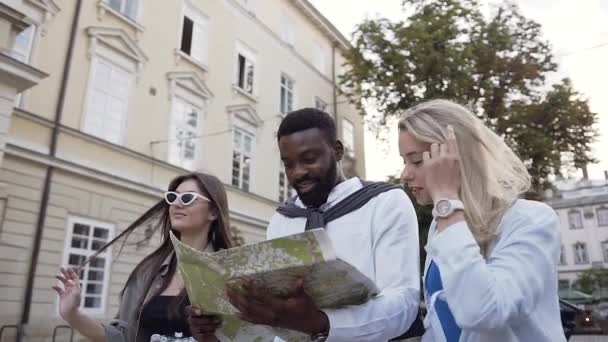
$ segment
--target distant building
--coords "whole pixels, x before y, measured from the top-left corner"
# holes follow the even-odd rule
[[[560,180],[556,182],[553,190],[548,190],[546,194],[546,203],[552,206],[559,215],[561,226],[561,238],[562,242],[559,272],[560,288],[567,288],[571,286],[581,272],[593,268],[608,267],[608,173],[605,180],[589,180],[584,178],[578,181],[570,180]]]

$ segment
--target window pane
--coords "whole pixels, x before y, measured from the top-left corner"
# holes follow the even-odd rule
[[[105,264],[105,260],[104,258],[96,257],[90,261],[90,267],[99,268],[104,268]]]
[[[138,0],[126,0],[126,3],[125,14],[132,19],[136,19],[137,15],[138,4]]]
[[[198,120],[198,115],[197,111],[193,108],[190,108],[186,116],[186,124],[190,126],[192,128],[196,129]]]
[[[109,236],[109,232],[107,229],[98,227],[95,227],[94,229],[93,236],[100,239],[107,240]]]
[[[189,18],[185,16],[183,21],[182,34],[182,38],[181,45],[180,49],[187,54],[190,55],[192,46],[193,25],[194,25],[193,21]]]
[[[86,296],[84,302],[84,307],[87,308],[100,308],[101,306],[101,298],[97,297],[92,297]]]
[[[190,160],[194,160],[195,158],[195,152],[196,146],[194,136],[194,134],[190,133],[188,133],[188,138],[185,142],[184,146],[184,150],[183,154],[184,158]]]
[[[577,243],[574,245],[575,259],[575,263],[580,264],[587,264],[588,262],[588,256],[586,246],[586,244],[582,243]]]
[[[601,208],[597,210],[598,224],[598,225],[603,226],[608,226],[608,208]]]
[[[110,64],[103,60],[99,60],[95,67],[94,78],[94,85],[93,83],[94,88],[100,90],[105,94],[109,89],[110,79],[112,70]]]
[[[132,75],[119,67],[101,58],[96,58],[93,68],[94,72],[94,77],[92,81],[92,95],[87,106],[88,111],[85,120],[84,128],[86,132],[97,136],[114,143],[120,143],[122,136],[122,131],[125,117],[127,113],[127,105],[129,96],[130,80]]]
[[[72,266],[77,266],[81,264],[85,259],[85,257],[81,255],[74,254],[70,254],[68,260],[68,264]]]
[[[326,111],[327,107],[327,105],[324,101],[319,98],[315,98],[315,108],[318,109],[322,111]]]
[[[240,88],[244,88],[245,84],[245,57],[239,54],[238,57],[238,85]]]
[[[194,22],[192,38],[191,52],[190,55],[195,59],[206,64],[207,60],[207,42],[206,31],[205,27],[202,22],[197,22],[195,18]]]
[[[32,46],[33,34],[35,30],[35,26],[31,26],[26,29],[18,34],[15,41],[11,52],[11,56],[23,63],[27,63],[29,59],[31,47]]]
[[[243,190],[247,191],[249,190],[250,170],[250,160],[249,158],[245,156],[244,159],[243,164],[242,182],[242,186]]]
[[[110,7],[119,12],[122,12],[122,4],[123,0],[110,0],[109,3]]]
[[[572,212],[571,211],[568,215],[570,228],[575,229],[582,228],[582,217],[580,212],[576,211]]]
[[[291,92],[287,92],[287,105],[286,110],[287,112],[291,112],[293,109],[293,94]]]
[[[73,227],[73,233],[79,235],[88,236],[89,234],[89,232],[90,226],[78,223],[75,223]]]
[[[103,284],[96,284],[88,283],[86,287],[86,294],[96,294],[101,295],[103,291]]]
[[[93,270],[89,270],[88,273],[88,280],[98,281],[102,281],[103,279],[104,272],[103,271]]]
[[[240,150],[241,146],[242,136],[242,132],[241,134],[240,130],[235,130],[234,133],[233,139],[235,149]]]
[[[88,247],[88,240],[84,238],[73,237],[72,239],[71,246],[73,248],[83,249],[87,249]]]
[[[247,65],[247,69],[246,80],[247,80],[245,89],[248,93],[252,94],[253,92],[254,71],[254,67],[253,64],[249,64]]]
[[[285,201],[285,195],[286,191],[285,182],[285,174],[282,168],[284,166],[280,165],[281,169],[279,173],[279,202],[281,203]]]
[[[240,178],[240,153],[234,151],[233,156],[232,180],[232,185],[237,186],[239,186]]]
[[[245,180],[249,180],[250,170],[250,160],[249,158],[245,156],[244,159],[243,164],[244,162],[243,169],[243,179]]]
[[[252,140],[251,136],[247,135],[245,135],[244,138],[244,150],[246,153],[250,153],[252,150]]]
[[[286,112],[287,114],[286,103],[286,91],[284,87],[281,87],[280,92],[280,111],[285,114]]]
[[[95,251],[96,251],[102,248],[106,243],[106,241],[94,240],[93,240],[91,245],[91,249]]]

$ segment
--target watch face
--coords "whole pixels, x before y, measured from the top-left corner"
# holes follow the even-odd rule
[[[448,214],[451,206],[448,200],[440,200],[435,206],[437,214],[440,216],[443,216]]]

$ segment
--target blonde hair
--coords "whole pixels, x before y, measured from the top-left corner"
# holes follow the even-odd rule
[[[447,126],[453,126],[460,154],[461,187],[459,193],[465,208],[465,217],[469,227],[481,248],[483,255],[487,257],[491,243],[499,234],[499,223],[503,215],[522,194],[530,189],[530,176],[524,164],[498,135],[487,127],[469,110],[463,106],[447,100],[432,100],[420,104],[405,111],[399,121],[399,129],[412,133],[419,141],[430,143],[447,143]]]

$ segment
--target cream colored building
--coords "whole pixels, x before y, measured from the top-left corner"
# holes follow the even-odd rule
[[[564,180],[556,182],[555,190],[549,190],[546,199],[547,203],[555,209],[560,219],[561,227],[561,239],[562,245],[560,261],[560,265],[558,269],[559,275],[560,288],[568,288],[573,286],[581,273],[592,268],[608,268],[608,172],[607,170],[605,180],[594,180],[582,179],[577,181],[571,180]]]
[[[23,341],[50,341],[54,329],[63,323],[57,313],[56,295],[51,290],[59,265],[77,262],[117,234],[160,197],[171,178],[194,169],[217,175],[228,187],[232,224],[246,241],[263,240],[268,219],[288,193],[276,143],[276,130],[284,112],[303,107],[320,107],[336,117],[340,136],[349,150],[343,168],[347,175],[364,176],[363,126],[355,108],[346,101],[335,85],[343,63],[341,52],[350,47],[348,42],[307,0],[173,0],[169,1],[115,0],[0,0],[0,77],[0,305],[0,326],[5,326],[4,338],[15,335],[14,325],[21,327]],[[104,321],[116,314],[118,296],[132,268],[155,244],[126,245],[119,257],[117,246],[83,270],[83,309]],[[138,241],[150,232],[144,229],[129,240]],[[56,332],[65,339],[68,330],[60,327]]]

